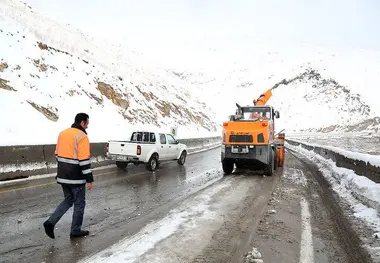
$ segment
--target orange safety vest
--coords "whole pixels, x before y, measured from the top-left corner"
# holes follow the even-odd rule
[[[90,143],[86,132],[79,126],[73,124],[71,128],[66,129],[59,134],[58,140],[55,153],[58,165],[57,170],[57,183],[63,184],[76,185],[84,184],[87,182],[94,182],[91,165]]]

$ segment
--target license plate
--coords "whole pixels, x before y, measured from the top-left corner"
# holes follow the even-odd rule
[[[247,153],[249,152],[248,147],[232,147],[231,151],[233,152],[231,153]]]
[[[127,159],[127,157],[125,156],[117,156],[116,158],[117,160],[121,160],[126,161]]]

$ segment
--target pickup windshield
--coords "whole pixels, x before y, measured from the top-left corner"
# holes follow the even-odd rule
[[[156,138],[155,133],[149,132],[133,132],[131,136],[131,142],[141,142],[150,143],[154,143],[156,142]]]

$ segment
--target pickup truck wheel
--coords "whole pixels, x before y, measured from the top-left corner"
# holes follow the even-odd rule
[[[153,154],[150,158],[146,165],[146,168],[150,171],[155,171],[158,167],[158,159],[156,154]]]
[[[185,151],[184,150],[181,154],[180,158],[178,159],[177,163],[181,165],[185,165],[184,164],[186,160],[187,152]]]
[[[117,168],[122,169],[120,170],[125,170],[127,168],[128,164],[127,162],[122,162],[116,161],[116,164]]]

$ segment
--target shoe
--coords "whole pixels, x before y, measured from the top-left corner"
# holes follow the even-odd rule
[[[55,239],[54,230],[54,225],[48,221],[46,221],[43,223],[43,227],[44,225],[46,235],[53,239]]]
[[[70,233],[70,237],[72,238],[85,236],[89,234],[89,231],[85,230],[79,230],[81,231],[77,232]]]

